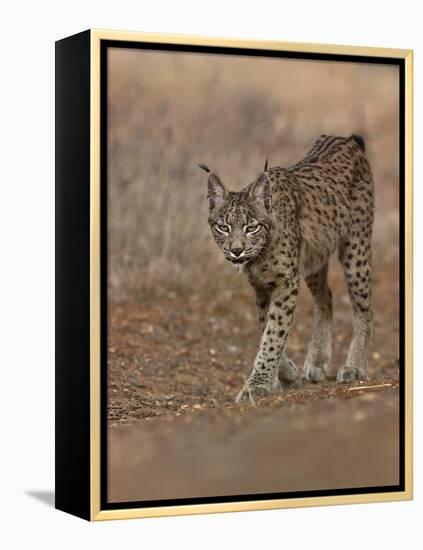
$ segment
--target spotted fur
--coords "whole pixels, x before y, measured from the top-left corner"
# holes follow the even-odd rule
[[[321,135],[302,161],[289,168],[276,167],[268,168],[266,163],[264,172],[253,182],[239,192],[229,192],[217,175],[205,166],[201,166],[208,174],[209,223],[214,237],[226,258],[244,272],[256,292],[259,320],[262,331],[260,345],[251,374],[237,397],[238,402],[245,401],[255,394],[266,394],[282,385],[296,384],[301,377],[298,369],[285,354],[285,346],[294,318],[300,279],[304,279],[314,299],[314,329],[304,365],[305,378],[316,383],[327,376],[331,360],[332,314],[332,295],[327,283],[328,260],[336,250],[343,267],[353,310],[353,335],[345,365],[338,370],[337,382],[345,383],[364,378],[366,374],[371,334],[372,311],[371,304],[371,243],[374,209],[374,192],[372,172],[365,152],[365,143],[361,136],[353,135],[347,138]]]

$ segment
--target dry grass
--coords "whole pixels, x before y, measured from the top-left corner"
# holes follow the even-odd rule
[[[109,63],[110,92],[109,103],[109,294],[111,301],[138,300],[146,293],[186,292],[190,290],[216,292],[229,287],[235,288],[246,283],[233,275],[211,238],[207,222],[205,175],[197,167],[197,162],[204,162],[215,169],[230,188],[239,189],[259,173],[265,158],[269,157],[271,165],[288,165],[300,159],[320,133],[348,135],[355,131],[365,136],[376,182],[377,210],[375,230],[375,261],[385,261],[387,253],[395,256],[398,231],[397,204],[398,182],[398,76],[396,68],[374,65],[208,56],[189,54],[149,52],[116,49],[111,51]]]

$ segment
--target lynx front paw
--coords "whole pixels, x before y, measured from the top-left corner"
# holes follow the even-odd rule
[[[305,376],[308,381],[316,383],[321,381],[325,379],[328,368],[327,365],[318,366],[307,360],[305,361],[304,368],[304,372]]]
[[[273,392],[276,388],[270,385],[262,384],[254,384],[247,382],[238,394],[235,400],[235,403],[240,405],[250,403],[254,404],[254,400],[257,398],[266,396]]]
[[[350,367],[344,366],[337,372],[337,383],[351,383],[355,381],[362,380],[366,378],[366,374],[365,370],[357,367]]]

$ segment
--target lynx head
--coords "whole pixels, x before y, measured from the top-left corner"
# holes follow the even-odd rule
[[[271,224],[271,197],[270,182],[266,160],[265,169],[255,181],[239,192],[228,191],[218,176],[204,165],[198,165],[208,173],[208,184],[209,222],[214,239],[222,251],[226,259],[236,266],[241,269],[259,255],[266,242]]]

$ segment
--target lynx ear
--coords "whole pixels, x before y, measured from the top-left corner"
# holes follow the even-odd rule
[[[271,208],[271,184],[269,176],[266,169],[266,171],[261,174],[251,188],[249,194],[250,199],[258,204],[269,212],[270,212]],[[267,161],[265,168],[267,169]]]
[[[204,164],[199,164],[199,167],[206,171],[209,175],[208,180],[208,197],[209,207],[210,211],[216,208],[220,208],[223,204],[227,195],[227,191],[225,187],[218,176],[213,172]]]

